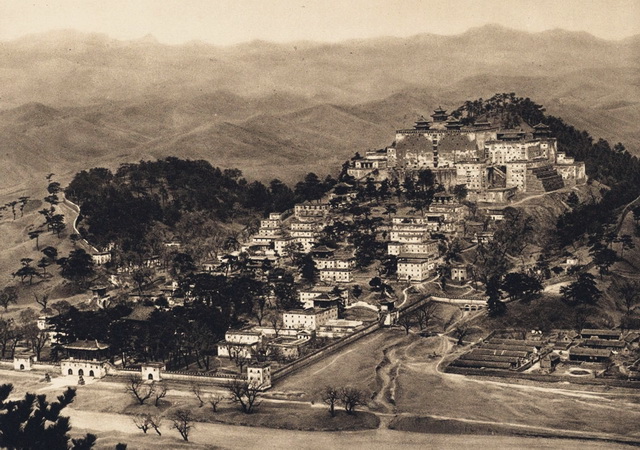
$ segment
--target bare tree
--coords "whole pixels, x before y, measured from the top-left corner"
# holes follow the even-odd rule
[[[137,400],[140,405],[142,405],[154,394],[155,390],[155,382],[153,381],[149,384],[145,384],[145,383],[140,376],[132,375],[128,378],[127,384],[124,391],[128,393]]]
[[[184,441],[188,441],[188,437],[193,426],[191,424],[193,420],[191,412],[187,410],[180,409],[171,414],[171,419],[173,422],[172,428],[177,429]]]
[[[154,416],[148,415],[149,424],[160,437],[162,434],[159,429],[162,423],[162,417],[158,415]]]
[[[158,383],[155,388],[157,388],[154,393],[154,406],[158,407],[161,399],[167,396],[167,386],[163,383]]]
[[[208,400],[208,401],[212,408],[212,411],[216,414],[218,406],[224,399],[224,397],[219,395],[215,395],[217,396],[210,396]]]
[[[457,339],[456,345],[460,346],[464,344],[464,339],[470,332],[468,325],[463,323],[456,326],[453,332]]]
[[[399,317],[397,323],[402,326],[405,330],[406,334],[408,335],[411,328],[414,324],[413,317],[413,313],[405,313]]]
[[[149,415],[145,414],[141,415],[138,415],[133,417],[133,421],[135,426],[146,434],[147,432],[150,427],[149,419]]]
[[[267,296],[263,295],[256,296],[252,311],[253,315],[256,319],[258,321],[258,325],[261,326],[265,315],[265,308],[267,304]]]
[[[257,402],[259,396],[261,392],[261,385],[255,382],[248,383],[248,382],[235,379],[226,386],[231,395],[230,400],[235,403],[239,403],[242,411],[246,414],[252,413],[262,402]]]
[[[355,408],[360,405],[366,405],[366,401],[365,397],[364,392],[352,387],[347,387],[342,389],[340,393],[342,402],[347,413],[348,414],[352,414],[355,412]]]
[[[435,313],[437,309],[437,304],[430,302],[425,304],[418,308],[417,313],[417,318],[418,324],[421,330],[428,328],[433,319],[437,318],[436,317]]]
[[[270,323],[272,326],[274,330],[275,336],[277,339],[279,336],[279,334],[282,329],[282,325],[277,309],[274,315],[273,313],[270,318]]]
[[[13,286],[5,286],[0,293],[0,305],[7,311],[10,303],[17,304],[18,294],[17,289]]]
[[[201,385],[198,383],[195,383],[195,382],[191,384],[191,390],[199,402],[199,407],[202,407],[204,404],[202,389]]]
[[[38,295],[37,293],[33,293],[33,295],[37,304],[41,305],[43,310],[47,308],[48,303],[50,294],[48,292]]]
[[[322,398],[323,402],[329,406],[329,412],[331,417],[335,417],[335,406],[337,402],[341,400],[341,394],[337,387],[330,386],[326,386],[322,393]]]

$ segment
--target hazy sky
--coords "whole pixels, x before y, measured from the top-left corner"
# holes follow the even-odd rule
[[[476,26],[493,23],[532,32],[556,28],[586,31],[604,39],[618,39],[640,33],[640,0],[332,0],[41,0],[0,0],[0,40],[10,40],[26,34],[69,28],[89,32],[106,33],[118,39],[135,39],[151,33],[163,43],[179,43],[196,39],[223,45],[258,39],[281,42],[299,40],[333,41],[381,36],[407,36],[421,33],[456,34]]]

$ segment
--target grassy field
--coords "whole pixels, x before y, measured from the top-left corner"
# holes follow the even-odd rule
[[[405,340],[406,336],[403,331],[396,329],[378,331],[353,343],[340,352],[310,365],[275,383],[273,390],[293,394],[298,393],[308,400],[317,399],[320,391],[327,385],[338,386],[351,386],[368,391],[370,393],[377,391],[380,387],[376,378],[376,366],[382,361],[384,348]]]
[[[24,307],[31,307],[38,311],[42,308],[34,302],[34,292],[41,296],[43,292],[50,292],[50,303],[63,298],[73,304],[79,302],[82,296],[76,296],[79,292],[63,280],[59,274],[59,267],[55,264],[50,265],[46,270],[51,277],[34,277],[30,286],[28,279],[22,284],[19,278],[13,278],[11,274],[21,268],[21,258],[29,258],[33,260],[32,265],[42,274],[42,269],[35,267],[43,255],[37,248],[35,240],[30,239],[28,235],[30,230],[38,228],[43,222],[43,218],[37,211],[42,208],[43,202],[37,199],[27,202],[22,218],[18,207],[16,207],[17,216],[15,221],[10,208],[3,212],[3,216],[0,220],[0,234],[4,237],[0,247],[0,289],[8,285],[14,285],[18,287],[18,305],[10,305],[7,312],[0,310],[0,314],[10,317],[16,316]],[[71,232],[71,222],[75,217],[68,208],[63,205],[57,207],[66,216],[67,228],[59,237],[49,232],[45,232],[39,236],[39,246],[40,250],[48,246],[57,248],[59,257],[65,256],[74,249],[72,242],[67,238]],[[43,179],[43,197],[46,192],[46,183]]]
[[[640,418],[640,393],[613,389],[606,393],[594,392],[588,385],[574,390],[564,390],[558,385],[539,383],[516,385],[490,380],[436,372],[434,360],[415,351],[405,354],[406,358],[398,373],[396,403],[399,413],[409,413],[419,415],[438,415],[450,418],[487,421],[498,425],[513,424],[561,430],[565,429],[586,432],[620,434],[640,438],[640,434],[634,425]]]

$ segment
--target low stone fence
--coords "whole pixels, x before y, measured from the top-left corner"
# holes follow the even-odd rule
[[[48,371],[54,372],[55,371],[59,371],[60,369],[60,363],[58,362],[50,362],[46,363],[40,362],[34,362],[31,366],[33,370]]]
[[[240,374],[205,373],[188,371],[172,370],[163,370],[159,371],[160,379],[165,380],[187,381],[194,382],[203,382],[207,384],[212,384],[223,385],[234,379],[247,380],[246,375]],[[117,368],[109,364],[107,370],[107,375],[117,377],[126,377],[135,374],[140,375],[144,379],[142,366],[135,366],[124,368]]]
[[[244,375],[200,373],[184,371],[162,371],[162,379],[182,381],[201,382],[203,381],[207,383],[222,385],[226,384],[234,380],[245,380],[248,378]]]
[[[274,381],[278,380],[331,354],[337,351],[347,345],[359,339],[372,333],[380,328],[380,323],[373,323],[349,336],[346,337],[328,346],[308,354],[301,358],[274,371],[272,375],[272,380]]]

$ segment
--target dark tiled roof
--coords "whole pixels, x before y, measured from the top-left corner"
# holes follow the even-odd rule
[[[606,349],[595,349],[583,347],[574,347],[569,350],[570,355],[582,356],[605,357],[611,357],[611,351]]]
[[[619,330],[597,329],[583,329],[581,333],[583,335],[591,335],[619,337],[621,333]]]
[[[79,340],[62,346],[67,349],[76,350],[100,350],[109,349],[109,344],[101,343],[96,340]]]

